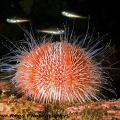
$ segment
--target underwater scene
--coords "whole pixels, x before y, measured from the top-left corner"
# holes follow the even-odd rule
[[[119,3],[112,0],[108,1],[100,0],[76,0],[72,1],[64,0],[50,0],[46,1],[42,0],[18,0],[20,1],[12,0],[0,0],[1,15],[0,20],[0,120],[120,120],[120,46],[120,39],[119,30],[120,24]]]

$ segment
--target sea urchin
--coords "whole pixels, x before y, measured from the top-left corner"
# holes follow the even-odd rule
[[[93,99],[97,100],[101,98],[106,97],[101,93],[101,89],[105,89],[111,91],[113,90],[104,86],[108,85],[107,78],[107,73],[105,69],[102,65],[103,56],[107,56],[109,53],[107,52],[109,44],[103,47],[98,47],[104,37],[93,39],[93,36],[89,36],[87,33],[82,39],[73,37],[68,37],[67,34],[60,36],[60,40],[55,42],[52,41],[53,37],[48,38],[44,37],[41,41],[37,40],[26,30],[24,30],[29,38],[26,37],[26,40],[19,42],[15,44],[12,43],[13,47],[10,50],[12,51],[8,55],[1,60],[0,67],[1,72],[6,72],[15,71],[13,75],[7,76],[12,78],[11,80],[15,87],[18,93],[23,93],[24,97],[28,97],[43,103],[53,103],[57,102],[61,103],[66,102],[82,102],[89,101]],[[11,64],[11,62],[16,62],[16,64]]]

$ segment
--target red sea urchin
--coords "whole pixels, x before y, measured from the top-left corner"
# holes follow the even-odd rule
[[[101,89],[103,89],[114,92],[109,86],[107,79],[109,77],[106,71],[106,67],[102,67],[103,56],[107,56],[109,54],[107,50],[108,50],[109,44],[103,47],[97,48],[97,47],[101,42],[104,37],[93,39],[93,36],[88,36],[88,34],[80,40],[80,39],[74,37],[68,37],[65,32],[64,36],[60,36],[60,40],[52,43],[52,37],[48,38],[44,37],[40,42],[33,37],[28,31],[24,30],[29,38],[26,38],[26,41],[19,42],[16,44],[11,43],[13,46],[9,55],[1,60],[0,67],[1,72],[8,72],[12,70],[16,72],[13,74],[11,80],[14,85],[18,93],[23,93],[24,97],[28,97],[43,103],[53,103],[57,102],[61,103],[66,102],[82,102],[89,101],[93,99],[98,100],[106,96],[101,93]],[[17,63],[14,65],[10,63],[13,61]],[[11,53],[14,54],[15,55],[11,55]]]

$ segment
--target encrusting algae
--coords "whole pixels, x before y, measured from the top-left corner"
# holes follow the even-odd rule
[[[37,102],[28,100],[22,97],[17,97],[14,95],[10,94],[11,92],[11,87],[9,82],[7,81],[0,81],[0,86],[3,86],[1,90],[0,88],[0,120],[12,120],[10,119],[19,120],[17,119],[24,120],[57,120],[55,119],[60,120],[119,120],[120,118],[120,99],[116,100],[106,101],[105,100],[93,102],[94,101],[80,104],[76,103],[74,104],[68,103],[59,105],[55,104],[41,104]]]

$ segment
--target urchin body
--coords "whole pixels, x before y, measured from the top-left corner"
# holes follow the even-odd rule
[[[12,78],[12,82],[19,93],[23,93],[24,96],[38,101],[44,103],[53,103],[57,102],[61,103],[66,102],[83,102],[88,101],[94,99],[99,100],[100,96],[104,97],[104,95],[100,93],[101,88],[104,88],[103,85],[106,84],[106,77],[104,76],[104,72],[101,66],[101,62],[96,61],[95,58],[99,53],[101,53],[105,52],[106,48],[93,50],[97,44],[94,44],[92,48],[87,49],[82,47],[84,42],[85,42],[85,38],[81,43],[81,45],[75,44],[75,42],[68,42],[68,40],[61,39],[60,42],[45,42],[45,41],[39,44],[34,40],[27,42],[29,49],[30,50],[26,50],[24,46],[15,57],[11,58],[11,61],[15,61],[18,63],[15,65],[9,65],[9,63],[7,63],[7,65],[3,65],[4,61],[1,66],[1,68],[3,68],[3,71],[10,70],[7,68],[10,68],[16,71],[13,77]],[[13,52],[16,54],[16,51]],[[34,42],[35,44],[31,43]]]

